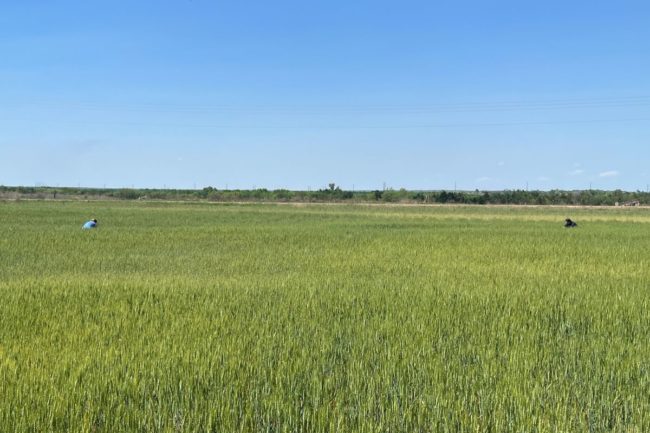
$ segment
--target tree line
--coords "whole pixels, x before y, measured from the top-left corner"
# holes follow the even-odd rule
[[[100,188],[0,186],[0,198],[7,199],[29,198],[34,199],[107,199],[130,200],[165,200],[235,202],[243,201],[258,202],[330,202],[397,203],[484,204],[537,205],[580,205],[607,206],[639,203],[644,206],[650,204],[650,193],[641,191],[605,190],[557,190],[541,191],[537,190],[467,191],[430,191],[395,189],[364,191],[352,191],[342,189],[332,182],[325,188],[312,191],[300,191],[284,189],[269,190],[264,188],[252,189],[218,189],[210,186],[200,189]]]

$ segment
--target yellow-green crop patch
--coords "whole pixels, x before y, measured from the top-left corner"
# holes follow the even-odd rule
[[[0,432],[650,432],[650,210],[510,207],[171,204],[137,202],[1,202],[0,215]],[[100,219],[98,229],[81,231],[81,224],[91,216]],[[565,216],[578,221],[578,228],[563,229]]]

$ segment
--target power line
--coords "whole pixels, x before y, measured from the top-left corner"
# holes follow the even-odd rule
[[[559,120],[541,121],[501,122],[477,122],[402,124],[363,125],[359,124],[354,125],[332,124],[309,124],[301,125],[297,124],[275,125],[249,124],[206,124],[176,123],[132,122],[74,121],[63,121],[57,120],[37,121],[41,124],[48,123],[82,125],[129,126],[165,128],[165,127],[184,128],[244,129],[360,129],[420,129],[453,128],[484,127],[551,125],[566,124],[594,124],[607,123],[650,122],[650,118],[608,118],[602,119]],[[5,119],[14,122],[21,121],[21,119]],[[34,122],[34,119],[22,119],[23,121]]]
[[[64,109],[91,111],[116,111],[197,114],[201,113],[272,114],[312,114],[361,113],[386,114],[405,113],[442,113],[524,111],[545,111],[577,109],[617,108],[650,106],[650,96],[632,96],[626,97],[592,98],[572,98],[541,100],[524,100],[426,104],[312,104],[292,105],[270,104],[266,105],[252,104],[231,105],[225,104],[203,104],[193,105],[169,103],[107,103],[88,101],[39,101],[23,102],[21,106],[33,109],[59,110]]]

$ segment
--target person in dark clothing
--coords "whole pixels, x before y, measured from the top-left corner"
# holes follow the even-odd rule
[[[568,217],[565,221],[564,227],[567,228],[576,227],[577,225],[577,223],[573,221],[569,218]]]

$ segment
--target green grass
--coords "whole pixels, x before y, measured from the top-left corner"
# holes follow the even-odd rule
[[[644,432],[650,429],[650,213],[645,209],[590,209],[388,206],[167,204],[110,202],[1,202],[0,215],[0,432]],[[92,216],[99,218],[100,229],[82,232],[80,224]],[[566,215],[580,223],[576,230],[561,227]]]

